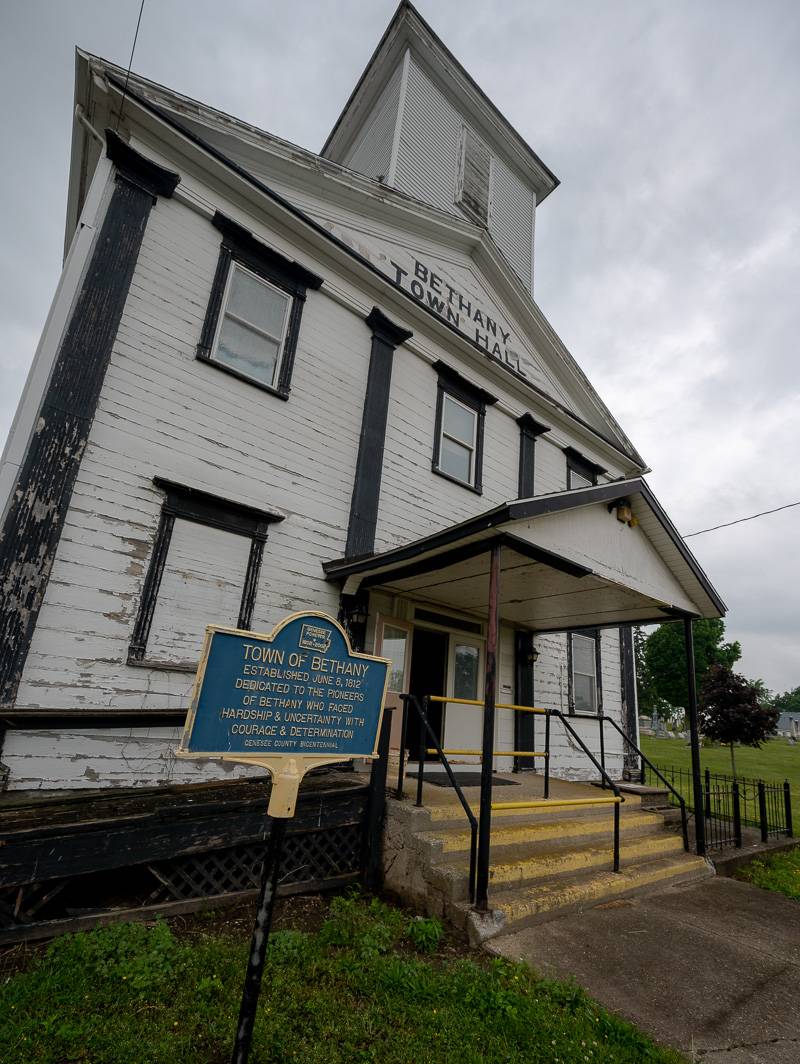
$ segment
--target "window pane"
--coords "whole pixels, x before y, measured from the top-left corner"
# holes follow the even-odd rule
[[[587,712],[592,713],[596,711],[595,692],[595,682],[593,677],[583,675],[576,673],[574,676],[574,694],[575,710],[578,712]]]
[[[284,324],[289,297],[268,286],[235,266],[225,309],[278,339],[282,339]]]
[[[591,480],[582,474],[570,468],[569,473],[569,488],[572,489],[593,486]]]
[[[467,483],[471,483],[471,450],[443,436],[441,440],[439,468],[450,475]]]
[[[594,678],[595,672],[595,642],[593,639],[578,635],[572,635],[573,643],[572,647],[573,657],[573,667],[575,671],[593,676]]]
[[[391,659],[392,663],[389,670],[389,677],[388,690],[399,693],[403,692],[407,646],[407,630],[385,625],[383,633],[381,656]]]
[[[272,386],[279,348],[278,344],[229,319],[225,318],[223,323],[214,357],[245,375]]]
[[[477,647],[467,644],[463,644],[455,646],[453,698],[476,699],[478,690],[479,650]]]
[[[452,400],[449,396],[444,395],[442,426],[443,431],[448,435],[471,447],[474,445],[475,432],[476,412],[468,409]]]

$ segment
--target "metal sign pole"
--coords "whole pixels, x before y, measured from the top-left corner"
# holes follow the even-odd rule
[[[266,954],[279,875],[283,844],[287,821],[283,818],[273,819],[262,869],[261,884],[255,923],[252,936],[231,1064],[247,1064],[252,1038]]]

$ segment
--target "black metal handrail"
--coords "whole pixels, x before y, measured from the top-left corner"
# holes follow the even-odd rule
[[[628,744],[642,762],[641,782],[644,786],[644,768],[646,764],[664,785],[678,800],[681,812],[682,832],[685,852],[689,852],[690,848],[688,830],[688,819],[685,799],[647,757],[637,745],[622,729],[614,719],[605,715],[601,715],[601,734],[606,720],[610,723]]]
[[[456,793],[469,822],[471,835],[468,888],[470,904],[475,902],[476,885],[478,820],[466,799],[435,733],[427,718],[427,697],[423,698],[426,707],[421,706],[418,697],[410,694],[400,694],[404,707],[397,796],[402,798],[404,777],[404,754],[407,725],[407,706],[412,705],[416,711],[422,724],[431,740],[444,767],[451,784]],[[420,762],[418,770],[416,805],[422,806],[423,767],[425,758],[426,744],[423,740],[420,745]]]

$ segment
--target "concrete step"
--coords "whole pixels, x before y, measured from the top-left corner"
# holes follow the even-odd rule
[[[609,813],[610,805],[560,806],[554,797],[552,810],[540,807],[531,810],[495,809],[492,814],[493,825],[500,821],[507,822],[552,819],[566,819],[581,816],[585,817],[602,816]],[[444,827],[453,823],[466,824],[466,815],[460,803],[449,803],[440,805],[428,805],[414,812],[420,815],[418,821],[420,828],[424,817],[430,829]],[[632,795],[626,797],[621,806],[621,812],[641,809],[641,802],[638,796]],[[495,793],[494,802],[516,801],[515,796],[509,797]],[[479,802],[470,800],[469,804],[475,816],[479,816]]]
[[[493,898],[494,891],[542,884],[588,872],[609,871],[613,869],[613,842],[609,837],[601,844],[560,846],[521,856],[498,859],[494,851],[490,870],[489,891]],[[620,841],[620,868],[629,868],[642,863],[683,854],[683,843],[680,837],[662,832]],[[431,880],[450,902],[465,900],[468,896],[468,859],[460,857],[439,863],[431,868]]]
[[[529,854],[543,844],[549,845],[562,841],[567,845],[577,846],[594,840],[611,842],[613,830],[613,814],[607,807],[600,814],[559,817],[544,816],[540,817],[516,818],[512,821],[493,822],[491,839],[492,855],[499,861],[511,847],[525,847]],[[415,832],[415,838],[432,863],[443,857],[469,853],[471,837],[468,826],[463,822],[459,824],[440,825],[430,830]],[[663,819],[659,814],[642,811],[637,808],[627,809],[623,806],[620,819],[620,837],[629,837],[663,831]]]
[[[494,915],[490,926],[483,920],[479,936],[474,933],[475,916],[469,902],[461,901],[450,909],[452,920],[469,930],[474,941],[503,934],[577,910],[593,906],[608,900],[620,898],[680,883],[695,881],[711,875],[713,871],[704,859],[681,852],[677,854],[621,867],[620,873],[592,871],[547,882],[490,891],[489,903]]]

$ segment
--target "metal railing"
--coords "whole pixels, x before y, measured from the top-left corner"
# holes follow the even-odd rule
[[[519,756],[540,757],[544,759],[544,798],[512,803],[492,802],[491,810],[518,810],[572,806],[613,805],[613,872],[620,872],[620,806],[625,800],[617,785],[606,771],[601,725],[601,761],[597,759],[561,711],[513,704],[496,703],[495,708],[544,715],[546,722],[545,750],[537,752],[494,751],[493,756]],[[404,787],[409,706],[413,707],[434,747],[428,748],[423,735],[420,741],[415,804],[421,808],[426,758],[428,753],[436,753],[442,764],[470,823],[471,833],[470,866],[470,900],[474,901],[478,822],[454,775],[447,754],[483,757],[483,750],[444,750],[429,722],[428,711],[430,703],[468,705],[482,708],[483,701],[439,696],[424,696],[421,702],[417,696],[402,693],[403,711],[396,797],[403,798]],[[614,798],[550,799],[550,759],[551,717],[558,718],[575,743],[587,757],[599,773],[603,786],[612,790]]]
[[[707,768],[703,775],[703,816],[706,827],[707,844],[709,848],[742,847],[742,826],[758,829],[763,843],[771,838],[793,837],[791,790],[789,782],[769,782],[746,777],[735,777],[722,773],[713,773]],[[656,775],[662,782],[667,780],[671,804],[676,804],[692,794],[692,776],[690,770],[665,766],[658,767],[644,758],[641,778],[643,783]]]
[[[469,822],[471,835],[470,848],[468,890],[470,903],[475,903],[477,859],[478,821],[453,773],[448,759],[427,717],[427,697],[422,706],[417,697],[409,694],[402,694],[403,708],[397,794],[397,798],[402,798],[404,791],[405,753],[409,705],[413,706],[444,767],[451,785],[455,791]],[[423,767],[426,747],[423,734],[420,746],[421,753],[417,787],[416,804],[418,808],[422,806]]]

